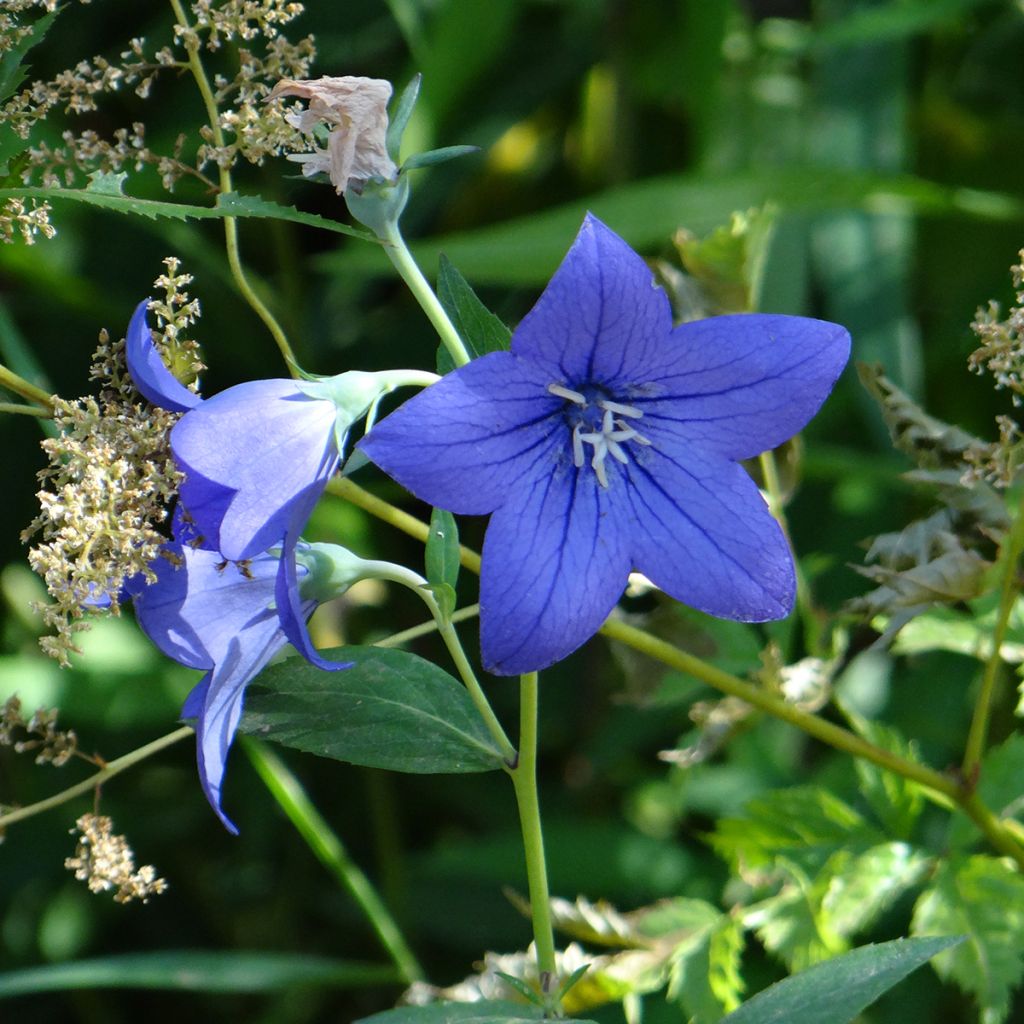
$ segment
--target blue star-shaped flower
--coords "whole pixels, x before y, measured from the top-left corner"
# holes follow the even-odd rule
[[[620,598],[629,570],[638,569],[671,596],[706,612],[733,620],[758,621],[784,617],[794,605],[795,577],[789,546],[754,483],[738,462],[779,445],[802,428],[823,403],[849,356],[849,334],[838,325],[801,317],[750,314],[712,318],[673,327],[669,302],[641,258],[600,220],[588,215],[568,255],[512,338],[511,351],[488,354],[455,371],[410,400],[376,426],[359,446],[390,475],[430,504],[461,514],[492,514],[484,542],[480,592],[481,646],[485,667],[500,675],[538,670],[564,657],[595,633]]]

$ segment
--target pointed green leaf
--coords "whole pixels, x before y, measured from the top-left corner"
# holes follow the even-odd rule
[[[410,119],[418,97],[422,81],[422,74],[417,73],[412,77],[399,96],[393,112],[389,115],[389,122],[386,134],[386,148],[389,156],[397,164],[400,158],[401,142]]]
[[[354,668],[327,673],[295,657],[266,669],[253,681],[240,731],[322,756],[361,765],[414,773],[462,773],[500,769],[504,763],[464,687],[440,668],[408,652],[370,647],[347,647],[324,652],[330,659],[355,662]]]
[[[997,1024],[1007,1019],[1011,993],[1024,979],[1024,880],[1015,868],[1003,860],[981,855],[945,862],[915,907],[911,929],[914,935],[966,935],[966,941],[937,958],[934,965],[940,977],[954,980],[959,987],[973,996],[981,1009],[983,1024]]]
[[[434,508],[431,515],[430,530],[425,549],[425,563],[426,577],[431,584],[445,584],[452,588],[456,588],[460,566],[460,553],[458,529],[454,516],[446,510]]]
[[[317,986],[345,988],[398,981],[394,967],[338,960],[306,954],[188,950],[132,954],[24,969],[0,974],[0,999],[50,991],[102,988],[158,989],[201,992],[248,993]]]
[[[412,155],[402,165],[403,172],[441,164],[457,158],[479,152],[480,147],[471,145],[454,145]]]
[[[484,306],[466,280],[442,253],[439,259],[438,298],[473,358],[495,351],[508,350],[512,333],[507,326]],[[438,351],[437,362],[437,371],[443,375],[455,367],[445,348],[441,346]]]
[[[863,947],[809,968],[772,986],[754,997],[723,1020],[721,1024],[848,1024],[863,1010],[933,956],[946,950],[960,940],[955,938],[903,939]]]

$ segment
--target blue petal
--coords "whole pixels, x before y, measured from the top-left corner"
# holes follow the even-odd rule
[[[129,324],[125,344],[125,355],[129,371],[137,390],[151,403],[165,409],[177,412],[185,412],[198,406],[203,401],[199,395],[185,387],[168,369],[153,343],[151,333],[146,321],[146,313],[149,302],[147,298],[137,306]]]
[[[158,581],[135,590],[133,601],[138,624],[159,649],[178,662],[191,668],[210,669],[223,659],[233,639],[249,627],[263,621],[277,625],[272,607],[278,559],[266,553],[253,560],[243,570],[235,563],[227,563],[218,552],[188,546],[166,545],[165,549],[174,561],[161,557],[152,563]]]
[[[639,387],[625,397],[645,414],[635,426],[657,446],[670,448],[694,445],[735,459],[748,458],[773,448],[796,434],[816,414],[849,359],[850,334],[838,325],[805,317],[749,314],[710,318],[681,325],[673,331],[658,357],[647,366],[644,375],[633,382]]]
[[[547,385],[556,382],[551,372],[505,352],[488,354],[449,374],[408,401],[374,427],[359,445],[379,466],[422,500],[460,514],[485,514],[495,510],[522,481],[554,469],[557,448],[564,449],[568,433],[560,414],[565,402],[547,392]]]
[[[273,617],[260,619],[246,627],[238,636],[231,638],[227,648],[210,674],[206,699],[196,724],[198,765],[201,783],[208,800],[227,829],[236,835],[238,830],[221,809],[221,793],[227,756],[241,716],[246,686],[287,642]]]
[[[567,467],[523,483],[514,500],[497,510],[490,520],[483,547],[480,604],[482,660],[487,671],[507,676],[541,669],[567,656],[597,631],[622,593],[629,571],[629,528],[618,523],[612,505],[612,490],[597,487],[592,471]]]
[[[795,594],[794,564],[785,538],[752,480],[740,466],[721,457],[691,451],[675,457],[649,448],[628,467],[629,486],[622,489],[628,500],[623,521],[629,528],[633,565],[667,593],[686,604],[719,617],[741,621],[763,621],[785,617],[792,610]]]
[[[561,382],[573,388],[586,383],[611,384],[635,379],[637,370],[653,359],[672,327],[670,303],[662,290],[656,286],[650,269],[626,242],[591,214],[587,215],[573,245],[534,307],[515,331],[511,343],[514,354],[558,370]]]
[[[293,504],[313,488],[319,494],[338,465],[339,458],[334,436],[335,410],[332,403],[306,397],[291,380],[264,380],[239,385],[224,391],[184,416],[172,430],[171,441],[176,461],[187,477],[181,498],[201,534],[208,538],[217,537],[222,554],[233,561],[251,558],[282,539],[288,527]]]
[[[197,719],[201,714],[208,692],[211,673],[207,672],[201,680],[191,690],[183,703],[180,716],[183,720]]]
[[[323,658],[313,645],[307,627],[307,621],[317,605],[312,601],[302,601],[300,597],[295,552],[299,531],[307,516],[300,511],[295,517],[296,521],[285,536],[275,584],[275,598],[280,625],[286,637],[307,661],[319,668],[330,671],[352,668],[353,662],[338,662]]]

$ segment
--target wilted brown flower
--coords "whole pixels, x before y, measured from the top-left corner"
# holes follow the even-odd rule
[[[312,137],[317,124],[325,124],[329,129],[326,149],[316,148],[311,152],[289,154],[288,159],[301,163],[304,176],[326,173],[340,195],[350,188],[358,192],[370,178],[394,179],[398,169],[387,152],[386,135],[388,126],[387,105],[392,93],[391,84],[384,80],[347,76],[343,77],[324,77],[314,80],[281,80],[271,92],[270,99],[292,95],[308,101],[307,109],[287,114],[287,120],[302,133]]]

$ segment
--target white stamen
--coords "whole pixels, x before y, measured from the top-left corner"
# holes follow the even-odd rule
[[[628,464],[628,456],[618,442],[619,439],[614,434],[606,435],[606,441],[608,452],[618,461],[623,464]]]
[[[587,402],[585,396],[558,383],[552,383],[547,386],[547,390],[553,395],[557,396],[586,408]]]
[[[639,418],[643,416],[643,411],[635,407],[607,400],[599,400],[596,404],[603,410],[608,411],[632,418]]]
[[[584,464],[584,458],[583,439],[581,433],[581,424],[576,424],[572,432],[573,454],[574,464],[577,468],[581,468]]]

